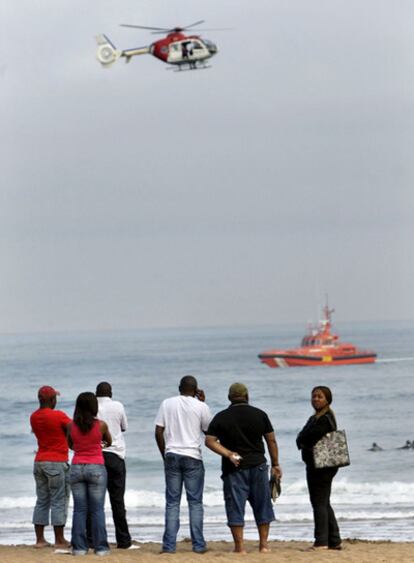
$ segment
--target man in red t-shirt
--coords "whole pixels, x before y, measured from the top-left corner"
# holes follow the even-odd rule
[[[34,462],[34,476],[36,484],[36,491],[37,499],[33,515],[33,523],[35,528],[36,538],[35,547],[41,548],[49,545],[44,536],[44,527],[49,524],[49,511],[51,515],[51,523],[54,527],[55,541],[55,547],[64,548],[70,544],[64,537],[64,527],[66,523],[67,513],[70,491],[69,479],[68,446],[66,438],[66,426],[72,421],[63,411],[55,410],[57,400],[56,396],[61,394],[50,386],[42,386],[38,392],[40,408],[31,414],[30,423],[38,443],[38,449]]]

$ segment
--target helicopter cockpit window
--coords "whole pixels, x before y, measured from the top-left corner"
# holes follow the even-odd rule
[[[217,51],[217,47],[216,46],[212,41],[207,39],[203,39],[205,45],[209,51]]]
[[[195,49],[203,49],[203,47],[201,43],[197,41],[193,41],[192,44],[192,48]]]

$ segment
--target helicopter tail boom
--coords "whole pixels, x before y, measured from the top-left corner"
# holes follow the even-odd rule
[[[129,62],[132,56],[142,55],[144,54],[148,54],[152,51],[150,51],[150,47],[141,47],[137,48],[133,48],[122,51],[122,56],[126,58],[126,62]]]
[[[125,57],[127,63],[130,61],[131,57],[150,53],[150,47],[143,47],[127,49],[122,51],[116,48],[115,46],[106,35],[102,34],[95,37],[98,45],[96,55],[97,59],[104,67],[108,67],[121,57]]]

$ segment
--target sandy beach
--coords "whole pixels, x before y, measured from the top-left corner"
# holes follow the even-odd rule
[[[246,541],[247,556],[232,554],[232,542],[209,542],[208,547],[208,552],[202,555],[195,555],[191,550],[191,543],[183,541],[178,546],[176,555],[160,555],[160,544],[150,543],[142,544],[140,550],[126,551],[113,549],[110,555],[104,559],[109,562],[124,563],[136,562],[149,563],[164,558],[175,560],[185,563],[199,559],[207,563],[215,563],[242,559],[251,562],[271,561],[284,562],[333,561],[358,563],[395,562],[412,562],[414,558],[414,543],[373,542],[358,540],[345,540],[343,551],[310,552],[306,551],[310,544],[303,542],[282,542],[278,541],[270,542],[271,553],[265,554],[259,554],[257,541]],[[0,546],[0,563],[46,563],[64,560],[68,555],[54,553],[53,547],[38,550],[28,546]],[[96,560],[96,556],[92,552],[86,557]]]

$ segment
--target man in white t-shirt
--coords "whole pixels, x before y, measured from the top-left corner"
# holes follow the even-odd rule
[[[108,476],[107,485],[112,511],[116,537],[117,547],[121,549],[130,549],[132,544],[127,521],[124,500],[126,481],[125,450],[125,442],[123,434],[127,429],[128,425],[125,410],[123,404],[118,401],[112,400],[112,388],[110,384],[106,382],[102,382],[97,385],[96,392],[98,403],[98,413],[97,418],[107,423],[112,439],[112,445],[103,449],[103,453]]]
[[[179,527],[180,502],[183,484],[185,488],[189,509],[190,528],[193,552],[203,553],[207,550],[203,534],[203,505],[204,467],[202,459],[201,446],[203,439],[202,433],[206,431],[212,417],[209,409],[205,402],[205,396],[203,391],[198,389],[197,380],[192,376],[186,376],[181,379],[179,387],[180,395],[164,400],[161,405],[155,421],[155,436],[157,444],[164,461],[166,485],[166,513],[162,552],[167,553],[174,553],[176,549],[176,539]]]

